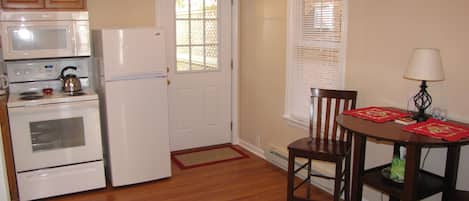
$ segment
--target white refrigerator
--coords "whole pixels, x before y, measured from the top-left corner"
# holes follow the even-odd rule
[[[94,53],[97,66],[95,87],[100,97],[104,139],[105,158],[107,174],[113,187],[122,186],[166,178],[171,176],[168,128],[167,79],[164,31],[153,28],[135,28],[133,29],[106,29],[93,31]]]

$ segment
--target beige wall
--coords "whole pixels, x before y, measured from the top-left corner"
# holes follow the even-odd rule
[[[155,22],[155,0],[88,0],[88,7],[90,19],[90,24],[91,28],[101,28],[124,27],[133,27],[154,26]]]
[[[469,0],[455,0],[450,3],[445,0],[397,0],[393,1],[379,0],[349,0],[349,27],[346,72],[346,88],[359,90],[358,106],[379,105],[394,106],[406,108],[409,97],[418,91],[419,82],[402,79],[402,77],[413,48],[420,47],[429,47],[440,48],[446,73],[446,80],[442,82],[430,83],[430,92],[434,98],[434,106],[446,108],[450,117],[469,123],[469,107],[466,102],[469,98],[469,94],[466,88],[469,84],[469,59],[467,55],[469,51],[469,11]],[[272,145],[285,148],[292,140],[306,135],[306,131],[289,126],[282,118],[284,107],[285,75],[286,0],[241,0],[241,91],[240,104],[241,139],[266,150]],[[391,155],[390,146],[368,143],[367,166],[388,162]],[[444,168],[442,164],[445,160],[445,151],[432,149],[426,165],[428,169],[442,174]],[[379,194],[367,192],[366,196],[370,201],[379,200]],[[460,170],[469,168],[469,159],[462,157]],[[469,190],[469,182],[459,179],[458,187]],[[469,178],[468,171],[460,171],[459,178]],[[469,156],[469,148],[464,148],[463,155]],[[437,200],[436,196],[429,200]]]
[[[419,82],[406,80],[402,77],[413,48],[420,47],[433,47],[441,49],[442,57],[447,79],[443,82],[428,83],[431,85],[429,89],[434,98],[434,106],[447,108],[450,116],[469,122],[469,108],[466,103],[469,98],[469,93],[464,93],[468,85],[469,63],[467,56],[469,49],[469,27],[467,23],[469,19],[469,0],[455,0],[450,3],[444,0],[407,0],[387,1],[365,0],[354,0],[350,2],[349,37],[347,63],[346,85],[350,88],[354,88],[360,90],[360,105],[376,104],[383,105],[393,105],[405,108],[407,98],[411,95],[415,94],[418,89]]]
[[[304,130],[289,127],[282,117],[284,106],[285,80],[285,57],[286,35],[286,0],[241,0],[241,33],[240,52],[241,56],[240,79],[240,125],[241,123],[240,136],[241,139],[266,150],[271,145],[277,145],[281,147],[286,147],[287,143],[300,136],[306,136],[307,134]]]

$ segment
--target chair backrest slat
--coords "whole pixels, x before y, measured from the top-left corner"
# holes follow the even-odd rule
[[[336,99],[335,101],[334,114],[334,118],[333,123],[334,121],[333,128],[333,136],[337,136],[337,132],[338,124],[336,122],[336,118],[340,111],[340,109],[341,99]],[[341,136],[340,140],[343,140],[342,135]]]
[[[326,115],[324,133],[324,138],[329,138],[330,124],[326,122],[330,122],[331,108],[331,98],[327,98],[326,101],[327,99],[326,107],[326,111],[325,109]],[[330,136],[333,137],[335,136]]]
[[[321,137],[321,131],[322,119],[322,115],[317,115],[316,122],[316,137],[319,138]],[[318,105],[317,108],[317,114],[322,114],[322,97],[318,97],[317,104]],[[314,101],[313,99],[312,101]]]
[[[324,89],[312,88],[311,91],[312,94],[311,99],[310,124],[310,136],[312,137],[328,139],[333,140],[338,140],[342,141],[350,139],[345,137],[345,129],[339,127],[336,122],[336,118],[339,113],[346,110],[355,109],[356,103],[357,91],[335,90],[328,90]],[[323,108],[323,101],[326,102],[325,108]],[[314,124],[317,128],[312,128]],[[338,129],[340,133],[338,136]],[[331,114],[333,116],[331,119]],[[323,120],[323,115],[325,119]]]

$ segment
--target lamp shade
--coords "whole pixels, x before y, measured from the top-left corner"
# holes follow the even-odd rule
[[[433,81],[439,81],[444,80],[445,75],[444,74],[442,62],[439,49],[421,48],[418,49],[414,49],[413,54],[408,65],[407,71],[405,72],[404,77],[408,79],[418,80]]]

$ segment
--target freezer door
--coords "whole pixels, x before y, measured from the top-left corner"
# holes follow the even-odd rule
[[[168,126],[167,91],[166,79],[138,79],[136,80],[130,80],[107,82],[105,84],[106,96],[105,94],[107,116],[108,134],[108,143],[110,162],[111,178],[113,186],[120,186],[138,183],[169,177],[171,173],[170,166],[170,160]]]
[[[138,76],[143,74],[166,73],[165,37],[163,31],[151,28],[136,28],[134,29],[108,29],[102,30],[102,35],[100,39],[102,42],[102,60],[104,68],[104,72],[105,80],[113,80],[119,77],[125,77]]]

